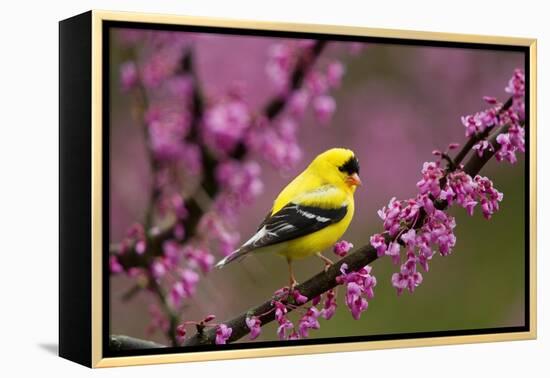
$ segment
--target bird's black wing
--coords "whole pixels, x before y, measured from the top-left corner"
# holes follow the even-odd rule
[[[313,206],[307,206],[290,203],[274,214],[268,215],[254,236],[242,246],[250,250],[292,240],[313,233],[339,221],[344,218],[347,212],[347,206],[343,206],[338,208],[324,208]]]

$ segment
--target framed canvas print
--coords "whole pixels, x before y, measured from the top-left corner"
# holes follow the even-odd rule
[[[536,192],[536,41],[532,39],[449,34],[322,25],[292,24],[93,11],[60,22],[60,356],[88,366],[97,367],[492,341],[536,338],[535,278]]]

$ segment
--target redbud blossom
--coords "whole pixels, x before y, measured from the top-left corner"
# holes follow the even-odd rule
[[[326,293],[325,300],[323,305],[323,309],[321,311],[321,315],[324,319],[328,320],[331,319],[334,314],[336,310],[337,305],[336,300],[336,293],[335,289],[331,289]]]
[[[230,337],[232,333],[232,328],[229,327],[224,324],[219,324],[216,329],[216,334],[215,343],[218,345],[226,344],[227,341]]]
[[[353,244],[347,241],[343,240],[334,244],[333,248],[333,252],[337,255],[341,257],[343,257],[353,248]]]
[[[326,95],[322,95],[317,97],[313,101],[313,108],[318,121],[321,123],[327,123],[331,118],[336,109],[336,103],[333,97]]]
[[[302,338],[307,338],[309,335],[309,329],[319,329],[320,325],[317,319],[322,313],[314,306],[310,306],[307,310],[305,314],[300,318],[298,325],[298,335]]]
[[[109,259],[109,263],[110,271],[112,274],[115,274],[123,272],[124,270],[123,266],[119,263],[118,258],[117,256],[113,255],[111,255]]]
[[[123,90],[126,91],[132,89],[138,80],[138,74],[136,64],[132,61],[127,61],[129,62],[122,63],[120,67],[120,82]]]
[[[249,328],[250,332],[250,340],[253,340],[257,338],[261,332],[261,322],[259,318],[255,316],[251,316],[253,317],[247,317],[245,321],[248,328]]]
[[[359,319],[362,312],[364,312],[368,307],[368,301],[374,297],[374,288],[376,285],[376,278],[370,274],[372,268],[368,265],[355,272],[351,272],[347,273],[348,265],[345,263],[340,267],[341,275],[336,278],[337,283],[346,285],[346,304],[355,320]]]

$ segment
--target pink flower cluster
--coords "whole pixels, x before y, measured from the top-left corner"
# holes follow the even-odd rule
[[[353,244],[345,240],[344,240],[337,242],[333,247],[333,252],[338,256],[343,257],[353,248]]]
[[[287,116],[270,124],[265,118],[261,117],[257,119],[253,129],[247,136],[247,140],[248,146],[265,160],[277,168],[283,170],[287,170],[293,167],[302,157],[302,151],[298,144],[296,134],[297,126],[296,121],[291,117]]]
[[[253,340],[257,338],[260,335],[261,331],[261,322],[259,318],[255,316],[251,316],[246,318],[245,322],[250,331],[250,339]]]
[[[227,160],[219,165],[215,173],[219,186],[223,188],[221,197],[228,203],[222,204],[218,204],[218,210],[236,209],[241,205],[246,205],[251,203],[256,197],[262,193],[263,189],[263,184],[260,178],[261,170],[259,164],[254,161],[249,161],[242,163],[232,160]],[[223,212],[221,214],[230,215]]]
[[[338,88],[341,84],[342,78],[345,72],[345,66],[339,61],[330,61],[324,68],[310,71],[306,77],[304,88],[291,92],[291,75],[294,67],[307,61],[310,57],[315,41],[306,40],[298,43],[276,44],[269,50],[269,58],[266,67],[266,71],[278,92],[290,97],[290,106],[291,114],[300,118],[305,112],[309,103],[311,103],[314,114],[320,123],[328,123],[336,109],[336,103],[333,97],[328,93],[330,89]]]
[[[429,262],[437,250],[443,256],[450,254],[456,243],[454,232],[456,224],[454,218],[443,211],[435,208],[434,203],[435,199],[444,200],[450,205],[457,204],[466,209],[469,215],[473,215],[475,207],[479,204],[484,217],[489,219],[498,208],[503,195],[494,188],[492,182],[486,177],[477,176],[473,179],[462,170],[457,170],[445,175],[438,162],[430,162],[424,164],[422,171],[422,178],[417,185],[420,193],[417,198],[404,201],[398,201],[393,197],[387,206],[379,211],[379,215],[384,223],[384,228],[388,233],[389,239],[380,234],[375,234],[370,239],[371,245],[376,249],[378,256],[388,255],[396,265],[402,261],[400,242],[406,249],[405,260],[401,265],[400,271],[392,276],[392,283],[400,294],[405,288],[412,292],[422,281],[422,274],[416,270],[417,264],[427,271]],[[423,217],[422,224],[417,224],[422,211]]]
[[[336,307],[335,294],[333,290],[326,293],[323,309],[319,310],[317,307],[321,301],[321,297],[317,297],[312,300],[311,306],[305,308],[300,318],[296,327],[288,317],[288,307],[296,308],[307,302],[308,298],[295,289],[291,291],[286,287],[275,292],[275,299],[273,302],[275,314],[275,318],[279,325],[277,331],[278,336],[282,340],[292,340],[309,337],[309,331],[320,329],[319,316],[329,320],[334,314]],[[251,332],[251,339],[254,339],[259,333],[259,329],[253,327],[260,327],[259,320],[252,318],[246,322]],[[288,300],[293,300],[294,304]]]
[[[435,201],[445,201],[450,206],[455,204],[464,208],[471,217],[474,213],[475,207],[479,205],[483,216],[488,220],[499,208],[499,204],[503,199],[503,194],[495,189],[490,179],[477,175],[473,178],[463,171],[462,167],[450,167],[446,170],[441,167],[442,160],[435,162],[425,162],[421,170],[422,178],[417,184],[419,193],[416,198],[403,201],[398,201],[394,198],[378,212],[387,235],[375,234],[370,239],[370,243],[376,250],[378,256],[389,256],[395,264],[401,264],[399,272],[392,274],[392,284],[399,294],[407,288],[411,294],[423,279],[422,274],[416,269],[419,264],[425,272],[429,268],[428,263],[437,251],[443,256],[450,254],[456,243],[454,232],[456,224],[454,218],[443,211],[436,208]],[[497,161],[506,160],[513,163],[517,160],[515,152],[525,152],[524,130],[522,124],[524,117],[525,78],[522,70],[516,70],[505,91],[513,95],[505,107],[493,97],[484,97],[490,108],[472,115],[461,117],[468,137],[483,137],[473,148],[480,157],[487,151],[494,151],[495,147],[486,139],[492,128],[498,127],[507,131],[498,135],[496,141],[500,145],[496,152]],[[448,156],[439,151],[434,151],[436,155],[449,160]],[[401,245],[405,248],[404,262],[402,262]],[[449,146],[449,150],[458,147],[454,144]]]
[[[447,178],[447,182],[445,188],[441,191],[440,198],[447,201],[451,205],[456,203],[465,209],[471,217],[474,213],[474,207],[480,203],[482,212],[485,218],[490,219],[493,213],[499,210],[499,203],[503,198],[503,194],[496,190],[493,186],[493,182],[486,177],[477,175],[473,178],[460,169],[449,174]]]
[[[232,328],[229,327],[224,324],[219,324],[216,329],[216,334],[215,343],[218,345],[226,344],[227,340],[231,337],[232,333]]]
[[[353,317],[357,321],[360,317],[362,312],[366,311],[368,307],[368,301],[374,297],[374,288],[376,285],[376,278],[370,274],[372,269],[371,267],[367,265],[358,271],[352,272],[347,272],[348,266],[345,262],[340,269],[341,275],[336,278],[336,282],[346,286],[346,291],[345,302]]]
[[[204,116],[204,128],[202,128],[204,138],[207,144],[213,151],[227,154],[232,152],[239,142],[243,140],[246,132],[251,124],[250,110],[243,100],[237,98],[233,98],[226,101],[219,102],[208,109]]]
[[[223,202],[221,201],[215,204],[215,210],[209,212],[203,215],[199,224],[198,233],[213,244],[217,246],[217,250],[222,256],[226,256],[235,250],[240,237],[238,232],[232,230],[227,219],[219,215],[222,214],[229,215],[229,209],[221,210],[219,204]],[[235,210],[232,206],[231,211]],[[227,204],[230,202],[224,202]]]
[[[516,69],[505,90],[507,93],[511,94],[511,105],[504,110],[504,104],[500,103],[493,97],[484,96],[484,100],[493,107],[482,111],[462,118],[463,123],[466,128],[466,136],[480,135],[488,129],[495,126],[502,127],[507,127],[507,131],[498,135],[496,141],[499,146],[495,155],[497,161],[507,161],[514,164],[517,160],[516,151],[525,152],[525,131],[523,125],[525,118],[525,76],[523,70]],[[473,149],[477,152],[479,156],[483,156],[485,151],[495,151],[494,146],[484,138],[474,145]]]
[[[199,281],[199,275],[194,271],[190,269],[183,269],[180,274],[180,279],[176,280],[176,281],[171,288],[169,294],[169,301],[172,307],[177,308],[181,306],[182,300],[188,298],[192,297],[195,293],[197,285]]]

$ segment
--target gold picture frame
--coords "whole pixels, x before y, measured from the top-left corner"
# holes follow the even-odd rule
[[[73,80],[84,80],[84,91],[90,89],[89,102],[80,105],[87,116],[66,114],[73,101],[83,101],[79,98],[71,99],[69,93],[60,95],[61,151],[61,197],[65,197],[66,205],[61,203],[60,260],[60,355],[91,367],[105,367],[274,356],[440,345],[536,339],[536,201],[536,116],[537,80],[536,65],[537,39],[370,28],[366,27],[268,22],[140,13],[117,12],[94,10],[60,23],[60,92],[67,91]],[[529,236],[529,297],[529,326],[527,331],[517,332],[468,335],[306,345],[142,355],[118,357],[104,357],[103,310],[104,278],[103,249],[104,243],[102,234],[104,214],[103,200],[105,193],[103,178],[104,120],[103,98],[104,22],[135,22],[136,23],[246,29],[266,31],[279,31],[365,37],[391,38],[403,40],[453,42],[526,47],[529,55],[529,147]],[[89,187],[87,192],[71,193],[71,189],[64,187],[65,179],[75,171],[63,162],[75,151],[67,147],[75,136],[67,133],[76,133],[89,143],[89,157],[72,156],[83,164],[90,163],[85,181],[81,181],[82,188]],[[89,59],[89,77],[83,78],[85,71],[69,73],[69,61],[80,48],[89,49],[89,54],[79,59]],[[89,201],[83,204],[90,218],[81,225],[71,221],[77,216],[64,207],[74,204],[82,195],[89,196]],[[78,240],[68,240],[68,233],[75,230],[70,227],[80,227],[79,232],[87,233],[89,244],[85,243],[77,250]],[[70,122],[88,118],[91,126],[80,132],[68,129],[80,126]],[[78,310],[74,310],[76,289],[85,291],[78,300],[85,304]],[[73,340],[77,331],[90,337],[79,338],[84,341],[80,346]],[[70,257],[69,252],[74,254],[85,248],[90,250],[81,257]],[[73,280],[89,280],[89,285],[81,286]],[[78,311],[88,311],[90,315],[83,317]],[[79,32],[84,33],[81,40],[74,34]],[[80,278],[74,275],[85,272]]]

